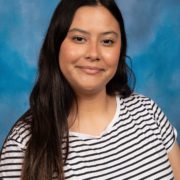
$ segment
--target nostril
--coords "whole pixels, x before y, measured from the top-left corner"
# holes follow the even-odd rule
[[[88,55],[90,56],[86,56],[86,59],[92,61],[99,61],[100,59],[100,57],[98,56],[94,56]]]
[[[96,46],[94,47],[89,48],[86,55],[86,59],[91,60],[97,60],[95,61],[100,60],[100,54],[97,47]]]

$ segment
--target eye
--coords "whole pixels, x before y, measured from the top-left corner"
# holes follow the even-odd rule
[[[86,38],[85,38],[81,36],[73,36],[72,39],[74,42],[81,44],[86,42]]]
[[[102,44],[106,46],[112,46],[114,43],[114,41],[110,39],[106,39],[102,41]]]

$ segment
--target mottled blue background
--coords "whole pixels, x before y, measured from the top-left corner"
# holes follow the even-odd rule
[[[174,0],[119,0],[118,3],[122,11],[124,16],[128,40],[128,54],[132,59],[132,66],[137,78],[136,87],[136,91],[152,98],[158,103],[168,117],[170,121],[176,128],[180,135],[180,84],[179,80],[180,76],[180,63],[179,59],[180,55],[180,0]],[[29,95],[36,77],[38,55],[50,18],[55,7],[59,0],[50,0],[0,0],[0,147],[12,124],[26,111],[29,106],[28,101]]]

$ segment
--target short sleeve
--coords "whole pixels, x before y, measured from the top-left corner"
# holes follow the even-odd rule
[[[153,115],[156,122],[158,126],[160,133],[160,137],[161,135],[162,142],[167,152],[170,152],[173,146],[176,141],[177,137],[177,132],[175,128],[173,127],[164,113],[161,109],[155,102],[151,100],[151,105],[152,115]]]
[[[21,147],[20,147],[16,141],[12,140],[7,140],[3,146],[2,151],[0,157],[0,179],[7,180],[11,180],[9,179],[16,180],[20,180],[21,173],[22,167],[22,162],[24,158],[24,152]]]
[[[25,121],[17,121],[17,122],[12,128],[7,137],[0,153],[0,180],[2,179],[5,180],[20,180],[22,170],[22,166],[24,159],[25,153],[27,146],[27,144],[31,135],[30,132],[30,126],[29,124],[24,122]]]

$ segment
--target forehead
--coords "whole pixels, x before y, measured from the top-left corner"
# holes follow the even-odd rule
[[[118,22],[108,9],[101,5],[96,5],[98,6],[85,6],[78,8],[73,18],[72,24],[71,24],[70,28],[78,28],[80,27],[84,29],[97,29],[102,30],[109,29],[117,31],[120,31],[119,23]]]

